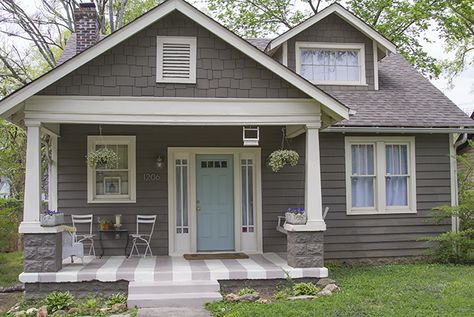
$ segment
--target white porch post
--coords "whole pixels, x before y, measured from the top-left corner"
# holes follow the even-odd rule
[[[306,226],[308,231],[322,231],[326,230],[326,225],[323,218],[322,203],[321,177],[320,158],[319,126],[306,126],[306,143],[305,166],[305,209],[307,212],[307,222]]]
[[[51,157],[50,156],[51,162],[49,166],[48,176],[49,174],[48,183],[48,208],[51,210],[57,211],[58,206],[57,205],[57,168],[58,160],[57,162],[58,150],[58,137],[55,135],[50,135]]]
[[[41,133],[40,128],[41,124],[38,122],[26,122],[27,134],[26,165],[24,204],[23,220],[19,229],[20,233],[28,233],[36,230],[40,228],[39,217],[41,209],[41,138],[40,140]]]

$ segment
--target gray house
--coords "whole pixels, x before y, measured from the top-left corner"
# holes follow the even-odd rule
[[[25,271],[20,277],[30,295],[56,288],[129,291],[129,303],[144,306],[178,299],[179,303],[219,298],[217,281],[232,279],[265,279],[284,278],[287,271],[293,277],[323,277],[329,275],[323,261],[363,261],[394,260],[424,255],[428,245],[419,238],[453,229],[455,224],[430,222],[432,207],[456,203],[456,163],[451,158],[457,133],[472,131],[474,122],[399,55],[395,45],[337,3],[274,39],[242,39],[184,1],[169,0],[107,37],[98,35],[95,6],[82,3],[76,13],[76,30],[64,51],[59,66],[0,101],[1,116],[26,128],[28,137],[24,219],[19,230],[25,237]],[[70,215],[93,214],[96,248],[106,255],[102,257],[85,257],[84,264],[61,262],[61,227],[40,227],[40,138],[43,133],[50,135],[51,155],[49,208],[63,212],[70,223]],[[97,218],[113,219],[120,213],[122,229],[134,233],[138,215],[158,215],[150,244],[154,257],[125,257],[128,232],[111,234],[97,233]],[[269,154],[283,146],[300,154],[299,164],[274,173],[267,165]],[[114,150],[119,159],[115,166],[98,168],[86,163],[85,156],[103,147]],[[307,222],[299,225],[277,222],[288,208],[305,207]],[[249,258],[213,259],[212,253],[246,254]]]

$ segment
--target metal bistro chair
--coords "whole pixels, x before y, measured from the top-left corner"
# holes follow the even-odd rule
[[[74,228],[76,228],[76,241],[74,242],[80,242],[84,244],[84,246],[89,246],[89,255],[94,254],[92,255],[96,256],[94,244],[94,239],[95,235],[92,232],[93,220],[93,216],[94,215],[91,214],[87,215],[71,215],[72,223]],[[78,230],[76,224],[89,224],[89,233],[83,234],[77,234]]]
[[[133,255],[135,249],[138,256],[142,256],[141,255],[138,249],[138,246],[146,246],[144,256],[145,258],[149,250],[151,257],[153,254],[150,245],[151,238],[153,233],[156,220],[157,216],[155,215],[137,215],[136,222],[136,233],[130,235],[132,238],[132,246],[129,257]],[[140,233],[139,225],[151,225],[151,229],[150,234]]]

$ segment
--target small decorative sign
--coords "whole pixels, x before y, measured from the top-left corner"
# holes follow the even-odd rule
[[[157,182],[161,180],[161,176],[157,173],[153,172],[148,172],[150,173],[144,173],[143,176],[143,180],[146,182]]]

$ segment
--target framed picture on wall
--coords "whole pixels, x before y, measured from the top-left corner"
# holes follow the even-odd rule
[[[109,195],[120,194],[121,192],[121,178],[119,177],[104,177],[104,194]]]

